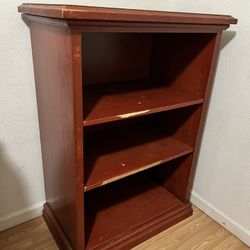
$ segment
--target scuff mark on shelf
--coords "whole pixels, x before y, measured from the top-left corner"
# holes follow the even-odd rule
[[[150,110],[142,110],[144,111],[133,112],[126,114],[118,115],[117,117],[121,118],[122,119],[123,119],[139,115],[144,114],[150,112]]]

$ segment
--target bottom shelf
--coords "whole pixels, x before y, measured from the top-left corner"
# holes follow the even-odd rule
[[[131,247],[137,241],[143,240],[154,235],[155,231],[159,232],[172,225],[184,218],[188,217],[192,213],[189,204],[185,205],[164,188],[156,183],[148,175],[136,175],[92,191],[85,194],[85,225],[86,232],[85,236],[86,244],[86,249],[105,249],[113,248],[118,249],[122,248],[122,244],[128,246],[131,242]],[[146,236],[144,237],[138,236],[138,234]],[[177,212],[182,212],[180,213],[176,215]]]

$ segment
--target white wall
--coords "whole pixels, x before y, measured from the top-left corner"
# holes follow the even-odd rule
[[[26,219],[33,215],[36,216],[41,210],[41,201],[44,200],[44,193],[41,158],[38,126],[33,74],[32,71],[32,58],[28,31],[17,13],[16,6],[18,1],[9,2],[5,1],[1,1],[0,16],[0,108],[0,230]]]
[[[55,1],[59,3],[80,4],[102,6],[166,10],[231,14],[239,19],[239,24],[233,27],[223,37],[222,48],[208,115],[191,199],[197,205],[243,240],[250,245],[250,97],[250,19],[249,15],[250,5],[249,0],[220,0],[216,1],[206,0],[187,1],[183,0],[147,0],[141,1],[122,0],[118,1],[110,0],[99,1],[95,0],[83,1]],[[0,116],[1,120],[0,131],[0,230],[8,227],[38,215],[41,211],[41,205],[44,200],[44,191],[35,93],[29,33],[28,29],[22,21],[16,7],[23,1],[6,1],[0,0],[0,4],[5,7],[0,9],[0,75]],[[40,2],[55,3],[51,0]]]

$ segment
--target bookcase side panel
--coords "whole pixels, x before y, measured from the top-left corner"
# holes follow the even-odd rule
[[[195,143],[193,156],[190,174],[189,175],[189,179],[187,187],[186,198],[189,199],[190,195],[190,193],[193,183],[197,160],[199,153],[202,137],[202,135],[205,123],[210,99],[212,91],[213,83],[216,71],[216,69],[220,52],[220,46],[222,35],[222,31],[221,31],[216,34],[216,35],[213,40],[212,44],[210,45],[211,61],[211,62],[209,66],[209,72],[204,96],[204,100],[198,126],[197,133],[195,139]]]
[[[79,156],[77,156],[76,144],[77,140],[76,125],[76,115],[80,112],[75,112],[75,98],[74,96],[77,91],[73,81],[77,79],[74,70],[75,65],[72,44],[77,39],[72,39],[71,31],[69,28],[43,24],[41,23],[31,22],[30,25],[34,70],[35,74],[36,90],[40,131],[42,153],[44,176],[46,199],[46,207],[50,209],[53,218],[57,225],[73,249],[80,249],[77,246],[77,236],[78,220],[82,219],[78,217],[77,201],[82,203],[82,197],[79,201],[79,192],[77,192],[77,160],[79,163]],[[59,245],[62,239],[58,239]],[[52,228],[57,229],[52,224]],[[54,235],[59,235],[56,231]]]

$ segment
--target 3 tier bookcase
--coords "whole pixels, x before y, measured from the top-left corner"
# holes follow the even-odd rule
[[[230,16],[163,12],[62,5],[24,4],[18,7],[24,20],[30,28],[38,107],[46,197],[43,216],[60,249],[129,249],[152,236],[186,218],[193,213],[189,201],[189,194],[203,123],[207,108],[222,31],[238,21]]]

